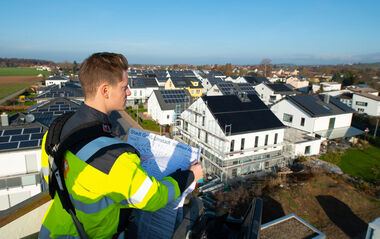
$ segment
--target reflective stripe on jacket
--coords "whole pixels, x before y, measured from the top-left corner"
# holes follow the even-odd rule
[[[78,218],[90,238],[111,238],[117,231],[119,222],[120,208],[136,208],[151,211],[158,210],[177,198],[180,194],[178,183],[171,177],[166,177],[159,181],[152,177],[148,176],[144,169],[140,166],[140,160],[137,154],[128,152],[128,144],[118,138],[100,137],[88,143],[74,154],[68,150],[65,154],[65,168],[64,172],[66,185],[72,202],[75,207]],[[78,234],[70,216],[62,207],[59,197],[56,195],[44,217],[40,234],[40,238],[57,238],[63,236],[63,238],[77,238]],[[48,167],[48,156],[45,150],[45,134],[42,145],[42,168]]]

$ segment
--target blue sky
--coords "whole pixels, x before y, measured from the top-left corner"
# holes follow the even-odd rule
[[[173,64],[177,63],[198,64],[259,64],[263,58],[271,58],[273,63],[316,64],[367,62],[380,62],[380,0],[354,0],[321,0],[285,1],[281,0],[253,1],[125,1],[62,1],[17,0],[0,2],[0,57],[16,57],[45,59],[59,62],[64,60],[80,62],[93,52],[110,51],[124,54],[130,63],[155,64]]]

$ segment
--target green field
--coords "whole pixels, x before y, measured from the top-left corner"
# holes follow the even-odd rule
[[[26,76],[33,75],[33,76],[41,74],[46,75],[48,75],[52,73],[48,71],[39,71],[34,68],[30,68],[6,67],[1,67],[0,70],[0,76]]]
[[[359,177],[367,181],[380,181],[380,148],[371,145],[369,149],[365,150],[353,149],[348,149],[340,160],[338,165],[342,170],[345,173],[350,175]]]

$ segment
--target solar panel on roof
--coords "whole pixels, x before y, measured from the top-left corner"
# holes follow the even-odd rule
[[[14,135],[12,136],[10,141],[12,142],[13,141],[22,141],[29,140],[30,135],[28,134],[26,135]]]
[[[0,150],[11,149],[16,149],[18,146],[18,142],[13,142],[9,143],[1,143],[0,146]]]
[[[38,133],[42,132],[41,131],[41,128],[39,127],[37,128],[24,128],[23,134]]]
[[[39,133],[35,134],[32,134],[31,139],[31,140],[38,139],[42,139],[44,135],[44,133]]]
[[[38,146],[39,141],[37,140],[32,140],[30,141],[26,141],[20,142],[19,148],[31,147],[35,147]]]
[[[4,136],[7,135],[17,135],[21,134],[22,130],[23,129],[15,129],[13,130],[5,130],[3,134]]]
[[[10,136],[1,136],[0,139],[0,143],[6,142],[10,142],[9,141]]]
[[[307,95],[298,95],[300,96],[292,97],[291,97],[292,99],[312,113],[312,114],[317,115],[329,114],[331,112],[327,109],[326,109],[317,103],[315,98],[313,96]]]

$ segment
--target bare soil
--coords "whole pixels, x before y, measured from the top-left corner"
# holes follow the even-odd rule
[[[0,76],[0,87],[3,87],[3,85],[19,83],[33,83],[37,82],[41,80],[41,78],[36,76]]]
[[[269,222],[283,216],[293,213],[301,218],[322,232],[326,234],[327,238],[362,238],[367,229],[367,224],[380,216],[380,200],[356,188],[339,177],[318,174],[309,178],[305,178],[305,181],[292,182],[282,179],[272,179],[264,183],[264,188],[260,189],[252,182],[246,183],[235,188],[228,192],[216,193],[214,196],[217,201],[226,201],[230,203],[231,215],[238,218],[244,215],[253,197],[258,196],[262,198],[263,202],[262,224]]]

